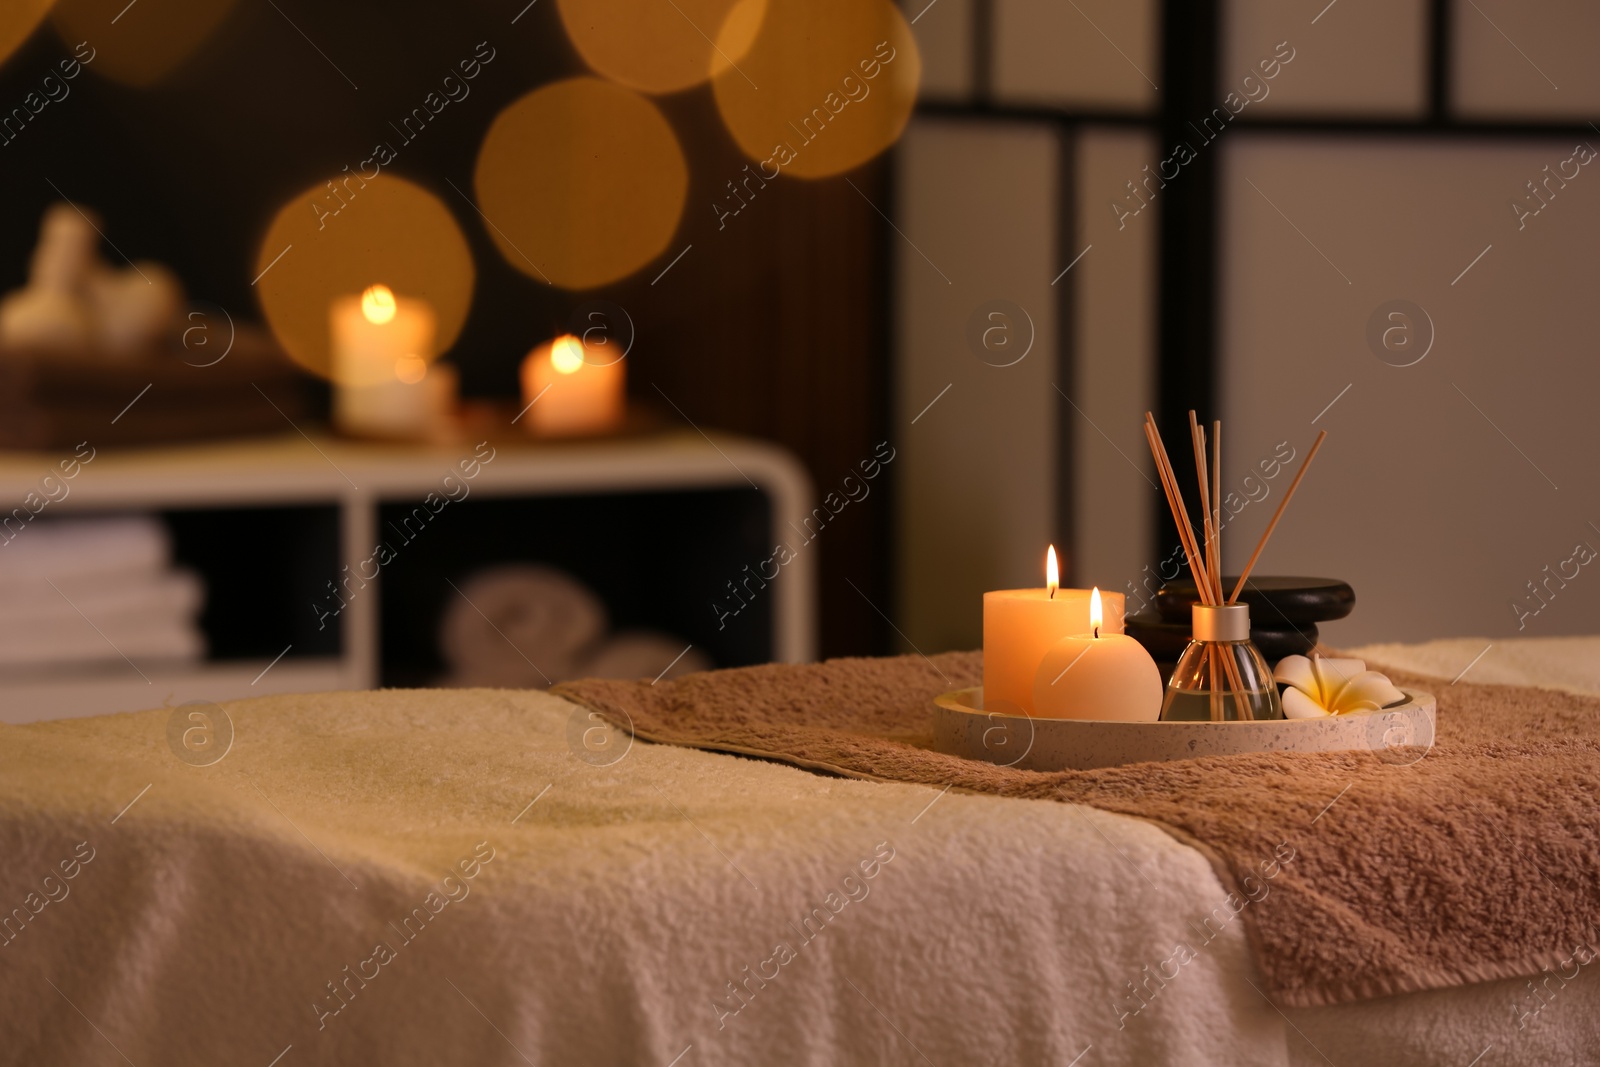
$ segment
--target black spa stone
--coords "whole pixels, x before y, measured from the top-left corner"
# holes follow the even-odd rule
[[[1253,634],[1257,627],[1292,632],[1294,627],[1340,619],[1350,615],[1355,603],[1355,595],[1351,585],[1335,579],[1291,576],[1252,576],[1241,593],[1240,602],[1250,605]],[[1156,593],[1156,609],[1163,620],[1188,626],[1190,620],[1190,609],[1200,601],[1197,588],[1192,581],[1177,580],[1166,584]],[[1230,594],[1237,580],[1237,575],[1223,578],[1223,589]]]

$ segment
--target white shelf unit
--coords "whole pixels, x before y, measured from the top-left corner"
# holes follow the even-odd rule
[[[474,443],[451,445],[370,444],[311,434],[291,433],[268,439],[140,449],[101,449],[69,484],[70,495],[46,506],[35,521],[86,513],[245,509],[267,507],[328,507],[338,509],[339,567],[367,559],[378,538],[378,509],[385,503],[421,499],[463,460],[473,458]],[[799,528],[808,512],[812,489],[804,470],[790,454],[771,444],[728,435],[668,432],[648,436],[558,443],[493,439],[494,457],[470,483],[469,501],[755,489],[767,500],[769,549],[784,529]],[[67,667],[55,672],[0,675],[0,722],[21,722],[135,710],[197,700],[222,701],[276,693],[373,688],[379,680],[381,574],[373,596],[352,597],[342,614],[342,653],[333,656],[214,660],[184,668],[135,668],[114,659],[92,669]],[[771,659],[801,663],[815,658],[816,624],[814,555],[801,552],[771,582]],[[72,449],[50,452],[0,452],[0,509],[9,514]],[[737,579],[747,559],[728,560],[728,579]],[[708,605],[722,590],[706,589]],[[97,639],[86,622],[85,639]]]

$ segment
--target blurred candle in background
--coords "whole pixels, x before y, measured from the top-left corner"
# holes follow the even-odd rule
[[[521,372],[526,431],[537,436],[561,436],[605,433],[620,426],[625,414],[625,372],[621,359],[611,355],[609,346],[603,349],[587,348],[576,336],[563,335],[534,349],[524,361]]]
[[[354,436],[394,439],[425,439],[442,437],[447,431],[456,393],[455,368],[429,364],[434,343],[436,316],[426,301],[398,297],[385,285],[373,285],[360,295],[335,299],[330,312],[332,335],[332,374],[334,385],[334,423],[341,432]]]

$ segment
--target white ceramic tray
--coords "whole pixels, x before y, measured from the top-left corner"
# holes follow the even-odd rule
[[[1404,690],[1407,702],[1371,713],[1310,719],[1233,722],[1137,722],[1087,721],[1013,716],[983,711],[981,686],[942,694],[933,701],[933,733],[935,749],[962,757],[1031,770],[1091,769],[1129,764],[1259,752],[1301,752],[1370,751],[1389,763],[1407,763],[1419,760],[1434,743],[1436,702],[1431,694]]]

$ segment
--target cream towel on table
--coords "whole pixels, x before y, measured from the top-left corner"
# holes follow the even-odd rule
[[[1072,1064],[1285,1064],[1284,1025],[1251,989],[1242,926],[1231,924],[1138,1016],[1118,1018],[1129,993],[1224,896],[1206,861],[1153,826],[1091,809],[835,779],[749,759],[640,743],[599,756],[586,713],[547,693],[403,691],[267,698],[227,705],[236,732],[231,752],[209,768],[183,764],[167,748],[168,710],[0,729],[0,908],[40,909],[0,951],[0,1046],[9,1062],[71,1065],[257,1063],[310,1065],[735,1064]],[[42,881],[83,842],[95,852],[73,879]],[[494,855],[471,879],[441,880],[483,843]],[[391,947],[388,963],[372,963],[379,942]]]
[[[1278,1015],[1254,990],[1241,924],[1230,924],[1137,1014],[1122,1020],[1129,994],[1224,897],[1207,861],[1150,824],[1088,808],[822,777],[777,764],[641,743],[622,751],[576,708],[544,693],[414,691],[271,698],[228,705],[237,734],[228,756],[209,768],[181,764],[167,747],[168,711],[0,728],[0,917],[39,908],[0,950],[0,1059],[29,1064],[267,1063],[293,1045],[281,1064],[520,1065],[527,1063],[696,1064],[1072,1064],[1146,1064],[1411,1064],[1462,1067],[1493,1043],[1478,1065],[1591,1063],[1600,1025],[1600,982],[1585,974],[1521,1029],[1511,1009],[1527,993],[1514,981]],[[798,923],[874,854],[879,841],[896,849],[858,900],[848,903],[763,986],[751,978]],[[480,840],[496,854],[410,941],[390,932]],[[382,938],[399,949],[364,988],[352,978]],[[320,1031],[317,1005],[337,1004],[324,984],[338,978],[355,992]],[[69,882],[56,873],[81,841],[97,851]],[[714,1006],[735,979],[751,990],[736,1015]]]

